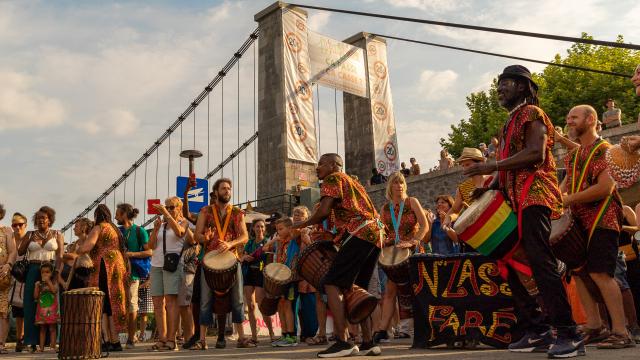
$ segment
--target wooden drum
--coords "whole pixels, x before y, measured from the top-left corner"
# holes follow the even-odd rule
[[[103,298],[105,294],[97,288],[83,288],[63,292],[64,303],[61,326],[60,343],[58,359],[93,359],[101,357],[101,325]]]
[[[273,316],[277,311],[278,304],[280,300],[280,298],[276,298],[268,296],[265,296],[258,306],[260,313],[264,316]]]
[[[552,250],[557,259],[565,263],[568,269],[572,270],[580,267],[584,265],[586,261],[587,251],[587,240],[579,225],[574,219],[570,211],[566,210],[560,218],[551,222],[551,232],[549,242]]]
[[[322,280],[329,270],[338,252],[332,241],[320,241],[310,244],[306,249],[301,252],[296,269],[299,276],[310,284],[319,291],[323,292]],[[365,320],[374,310],[377,305],[378,300],[364,289],[354,284],[351,289],[344,292],[344,301],[346,309],[347,320],[353,324],[357,324]]]
[[[411,255],[411,250],[406,248],[399,248],[395,246],[390,246],[383,249],[378,260],[379,266],[383,269],[390,280],[397,284],[404,284],[409,282],[409,259]]]
[[[292,281],[292,270],[287,266],[280,263],[271,263],[266,266],[263,271],[264,281],[264,290],[269,296],[277,298],[284,295],[288,287],[286,286]]]
[[[236,280],[238,262],[234,254],[230,251],[219,252],[214,250],[207,253],[204,257],[202,263],[203,266],[205,279],[210,289],[223,293],[232,288]]]

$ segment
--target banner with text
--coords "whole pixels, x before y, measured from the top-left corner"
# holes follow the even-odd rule
[[[282,18],[283,26],[284,55],[286,108],[287,140],[288,158],[311,163],[315,163],[317,159],[317,146],[315,132],[315,124],[313,110],[312,89],[310,80],[306,17],[292,11],[284,10]]]
[[[414,324],[415,328],[414,347],[429,347],[466,339],[475,339],[487,345],[498,348],[504,348],[516,337],[514,333],[516,321],[510,287],[500,276],[497,264],[492,260],[477,254],[465,254],[445,256],[425,254],[413,256],[411,260],[411,279],[415,295],[414,312]]]
[[[378,41],[367,41],[367,62],[369,78],[369,93],[372,109],[374,142],[376,167],[383,175],[387,176],[399,170],[399,162],[398,147],[396,129],[393,111],[393,106],[387,64],[386,44]]]
[[[362,97],[367,97],[367,87],[366,74],[363,49],[351,45],[328,37],[312,31],[308,29],[308,46],[310,62],[311,81]]]

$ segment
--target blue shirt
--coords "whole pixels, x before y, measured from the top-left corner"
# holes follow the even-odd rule
[[[451,240],[446,233],[442,228],[441,223],[439,218],[436,218],[432,224],[431,239],[430,239],[432,250],[434,254],[447,255],[455,254],[460,253],[459,245]]]

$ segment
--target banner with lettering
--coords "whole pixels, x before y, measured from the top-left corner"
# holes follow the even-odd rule
[[[364,55],[364,50],[354,46],[331,38],[312,31],[308,29],[308,44],[310,63],[311,77],[311,81],[362,97],[367,97],[367,82]]]
[[[369,80],[369,93],[372,109],[374,142],[376,167],[383,175],[387,176],[399,170],[400,161],[398,151],[398,146],[395,122],[393,111],[393,107],[387,63],[386,44],[376,40],[371,41],[367,41],[367,61]]]
[[[282,18],[283,24],[283,30],[285,75],[284,87],[286,99],[285,119],[287,126],[287,140],[288,158],[311,163],[317,162],[317,146],[315,132],[315,124],[313,112],[313,97],[310,77],[306,17],[294,11],[284,10]]]
[[[475,339],[487,345],[498,348],[505,348],[515,337],[516,317],[514,313],[511,291],[507,283],[500,277],[497,264],[492,260],[478,254],[462,254],[450,256],[444,256],[429,254],[420,254],[411,257],[411,279],[415,295],[414,308],[414,324],[415,330],[414,347],[429,347],[467,339]]]

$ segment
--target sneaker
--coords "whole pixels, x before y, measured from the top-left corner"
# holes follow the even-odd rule
[[[24,347],[25,347],[22,341],[19,341],[16,343],[15,352],[19,353],[23,351]]]
[[[331,358],[346,357],[350,356],[359,352],[359,350],[357,346],[353,344],[337,339],[335,343],[325,350],[318,353],[317,356],[320,358]]]
[[[119,342],[112,343],[110,344],[109,351],[112,352],[122,352],[123,350],[121,343],[118,341]]]
[[[215,348],[222,349],[224,349],[226,346],[226,340],[223,338],[218,338],[217,342],[216,340]]]
[[[363,343],[359,346],[359,350],[356,354],[356,355],[361,356],[377,356],[381,354],[381,350],[379,346],[375,345],[372,341],[367,343]]]
[[[508,347],[509,351],[514,352],[546,352],[549,348],[553,341],[552,335],[550,330],[544,333],[539,334],[528,332],[518,341],[514,343],[511,343]]]
[[[569,358],[579,356],[586,356],[586,351],[584,341],[578,337],[569,338],[571,337],[558,336],[548,350],[547,354],[549,359],[560,358]]]
[[[135,347],[134,343],[132,342],[134,341],[128,340],[127,341],[125,347],[127,349],[134,349]]]
[[[390,340],[387,331],[376,331],[373,335],[373,342],[376,344],[382,343],[386,343],[390,342]]]
[[[281,343],[277,344],[278,347],[291,347],[296,346],[298,345],[297,338],[298,337],[290,336],[285,336]]]
[[[272,346],[275,347],[284,347],[288,346],[287,337],[288,336],[283,336],[279,338],[279,339],[272,343]]]

